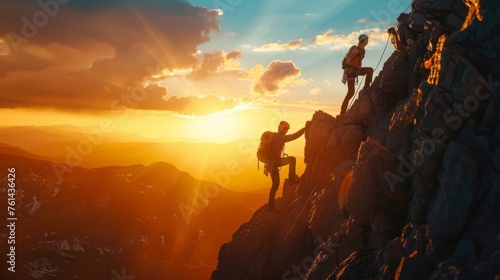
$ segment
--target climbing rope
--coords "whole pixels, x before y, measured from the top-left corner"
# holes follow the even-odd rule
[[[410,2],[410,3],[407,7],[403,12],[404,13],[406,13],[410,6],[411,6],[412,2]]]
[[[290,234],[292,230],[295,226],[300,216],[301,216],[311,199],[314,194],[317,187],[317,183],[311,192],[311,193],[305,203],[298,215],[295,219],[290,228],[283,239],[273,255],[273,260],[282,247],[284,243]],[[380,58],[374,71],[375,72],[378,68],[384,55],[387,48],[390,36],[389,37],[389,33],[388,36],[384,49]],[[356,98],[354,98],[358,92],[360,86],[364,79],[364,75],[363,77],[360,84],[359,82],[358,88],[349,105],[350,108],[352,101]],[[402,12],[405,13],[411,5],[411,3],[410,3],[407,8]]]
[[[317,184],[316,184],[307,200],[306,201],[299,214],[294,221],[284,238],[281,242],[274,255],[276,255],[282,247],[284,243],[288,237],[292,230],[295,226],[299,218],[302,214],[309,202],[315,192],[316,188],[317,188]],[[274,260],[274,257],[273,258]]]
[[[388,32],[386,43],[382,53],[376,66],[373,72],[374,75],[375,73],[375,72],[378,68],[384,55],[387,48],[390,37],[390,35]],[[362,76],[361,82],[358,83],[358,86],[355,93],[349,102],[347,110],[348,108],[349,110],[352,105],[358,94],[360,87],[364,80],[365,76]],[[407,7],[402,13],[406,13],[406,11],[410,8],[411,4],[411,2]],[[397,23],[393,26],[394,27],[395,27]]]
[[[358,94],[360,87],[362,84],[364,80],[365,76],[362,76],[361,82],[359,82],[355,93],[351,99],[350,100],[348,107],[348,109],[351,107]],[[386,43],[383,51],[377,64],[373,72],[374,74],[375,72],[378,68],[384,55],[387,48],[390,37],[390,36],[388,33]]]

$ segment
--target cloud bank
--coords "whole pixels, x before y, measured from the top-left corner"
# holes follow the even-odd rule
[[[212,60],[207,56],[200,65],[196,55],[198,46],[209,41],[210,32],[218,32],[220,11],[191,5],[185,1],[168,0],[160,2],[151,0],[139,1],[73,1],[61,0],[33,1],[0,1],[0,10],[7,11],[0,18],[0,106],[4,108],[54,108],[68,110],[109,110],[118,103],[124,105],[133,91],[140,92],[151,78],[160,79],[179,69],[195,69],[195,75],[202,77],[221,65],[221,61],[228,63],[238,58],[238,52],[216,54]],[[149,94],[137,104],[135,108],[152,109],[162,108],[178,112],[196,112],[196,106],[200,106],[200,113],[209,111],[202,102],[218,103],[214,98],[200,98],[168,99],[164,88],[147,89]],[[221,105],[215,108],[228,107],[231,102],[219,100]]]

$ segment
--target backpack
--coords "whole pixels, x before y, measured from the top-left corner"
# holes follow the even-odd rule
[[[257,157],[260,162],[267,163],[271,158],[272,145],[275,137],[276,133],[270,131],[266,131],[261,135],[260,140],[260,144],[257,151]]]
[[[348,66],[346,62],[348,57],[349,57],[351,53],[354,49],[355,48],[359,48],[355,45],[353,45],[346,54],[343,59],[341,65],[343,70],[347,69]],[[361,52],[359,51],[357,56],[355,57],[358,57],[359,56]]]

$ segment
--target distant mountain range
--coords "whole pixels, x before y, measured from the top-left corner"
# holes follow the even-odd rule
[[[30,126],[26,127],[0,127],[0,142],[22,148],[28,152],[38,155],[36,159],[45,159],[67,164],[75,164],[79,166],[90,168],[109,166],[126,166],[136,164],[148,165],[160,161],[169,162],[181,170],[190,173],[193,177],[217,183],[230,189],[239,191],[256,190],[270,187],[270,179],[257,170],[257,159],[255,155],[258,146],[257,139],[245,139],[225,144],[207,143],[177,142],[166,143],[134,135],[130,135],[123,132],[107,133],[99,135],[93,127],[80,128],[72,126],[55,126],[45,127]],[[289,152],[298,158],[297,170],[300,175],[305,168],[300,152],[293,153]],[[252,178],[251,185],[247,178]]]
[[[159,162],[148,165],[112,166],[96,168],[71,167],[50,160],[48,156],[35,155],[15,146],[1,144],[0,149],[0,203],[5,207],[7,199],[7,169],[14,166],[16,170],[16,266],[18,279],[116,279],[133,276],[137,279],[207,279],[217,263],[217,253],[221,244],[230,240],[232,234],[241,224],[249,219],[254,211],[266,202],[267,192],[235,192],[209,182],[195,179],[190,175],[165,162]],[[12,279],[8,271],[3,268],[0,272],[0,279]],[[5,244],[8,235],[3,229],[0,233],[1,244]],[[0,211],[0,220],[7,221],[7,211]],[[70,168],[61,176],[55,171]]]

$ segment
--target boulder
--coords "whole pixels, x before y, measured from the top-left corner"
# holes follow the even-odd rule
[[[427,19],[423,13],[413,13],[410,15],[409,22],[409,27],[412,31],[420,33],[424,32],[425,29],[424,29],[426,22],[427,24]]]

